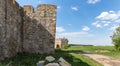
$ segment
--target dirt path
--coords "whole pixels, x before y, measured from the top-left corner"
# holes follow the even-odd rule
[[[100,63],[104,65],[105,66],[120,66],[120,59],[113,58],[108,56],[105,56],[96,54],[84,53],[86,54],[81,54],[87,56]]]

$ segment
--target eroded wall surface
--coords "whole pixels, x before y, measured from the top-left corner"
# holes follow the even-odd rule
[[[33,7],[31,6],[24,6],[24,9],[26,12],[27,17],[26,15],[27,20],[24,23],[24,43],[23,45],[25,52],[40,53],[53,53],[54,51],[54,47],[55,35],[56,19],[56,6],[52,5],[48,5],[42,4],[44,5],[40,5],[37,7],[37,11],[35,13]]]
[[[18,3],[13,0],[0,0],[0,54],[2,58],[5,57],[11,57],[18,53],[20,51],[21,41],[21,36],[20,38],[21,34],[21,30],[22,16],[21,18],[22,14],[21,16],[22,11],[22,7],[19,6]]]
[[[10,57],[14,56],[19,52],[37,53],[43,54],[41,53],[54,53],[54,47],[55,37],[56,19],[56,6],[52,5],[44,4],[40,5],[37,7],[37,11],[34,12],[34,8],[31,6],[26,6],[22,7],[14,0],[0,0],[0,60],[2,60],[7,57],[9,58]]]

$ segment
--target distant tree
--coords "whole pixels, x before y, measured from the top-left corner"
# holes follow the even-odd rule
[[[115,48],[115,49],[120,51],[120,25],[117,29],[116,27],[115,33],[114,31],[113,36],[111,36],[113,44],[114,44]]]

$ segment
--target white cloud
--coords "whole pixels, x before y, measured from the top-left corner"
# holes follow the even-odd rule
[[[99,16],[95,17],[100,20],[115,20],[119,18],[119,15],[118,14],[113,12],[112,10],[112,12],[110,11],[108,12],[102,12]]]
[[[99,21],[97,21],[91,24],[98,28],[101,28],[102,26],[103,25],[99,24]]]
[[[89,31],[91,29],[87,26],[84,26],[82,30],[85,31]]]
[[[109,24],[107,23],[102,26],[109,26]]]
[[[60,9],[62,7],[58,6],[57,5],[57,9]]]
[[[107,21],[98,21],[94,22],[91,24],[98,28],[102,28],[103,27],[109,26],[111,22]]]
[[[112,10],[108,11],[111,13],[115,13],[116,12]]]
[[[88,0],[87,2],[90,4],[94,4],[101,1],[102,0]]]
[[[91,24],[94,25],[96,27],[109,27],[114,24],[119,24],[120,22],[120,11],[115,11],[111,10],[109,11],[105,11],[100,13],[100,16],[99,14],[96,18],[95,16],[96,20],[96,21]],[[116,26],[112,26],[114,27],[110,28],[110,30],[114,30],[112,29]]]
[[[103,21],[102,24],[103,22],[103,27],[109,26],[111,22],[107,21]]]
[[[79,10],[78,7],[74,6],[72,6],[71,9],[75,11],[78,11]]]
[[[101,28],[102,26],[100,24],[96,24],[96,27]]]
[[[56,27],[56,32],[64,32],[66,30],[62,27]]]
[[[95,21],[97,22],[93,22],[92,25],[97,25],[99,21]]]

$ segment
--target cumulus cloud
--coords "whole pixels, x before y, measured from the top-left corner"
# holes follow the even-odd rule
[[[66,30],[62,27],[56,27],[56,32],[64,32]]]
[[[101,1],[102,0],[88,0],[87,2],[90,4],[94,4]]]
[[[92,23],[92,25],[93,25],[98,28],[100,28],[104,27],[109,26],[111,22],[109,21],[98,21],[100,20],[97,21]]]
[[[91,24],[95,26],[96,27],[100,27],[98,28],[104,27],[108,27],[106,26],[110,27],[110,25],[115,24],[119,24],[120,22],[120,11],[115,11],[111,10],[109,11],[105,11],[100,13],[100,16],[99,14],[96,18],[95,16],[96,21]],[[111,30],[113,29],[112,27]]]
[[[89,31],[91,29],[87,26],[85,26],[81,29],[84,31]]]
[[[79,10],[78,7],[74,6],[72,6],[71,9],[75,11],[78,11]]]
[[[102,12],[98,17],[97,15],[96,19],[103,20],[115,20],[119,18],[120,16],[119,14],[114,12],[113,10],[112,12],[110,11],[108,12]]]

